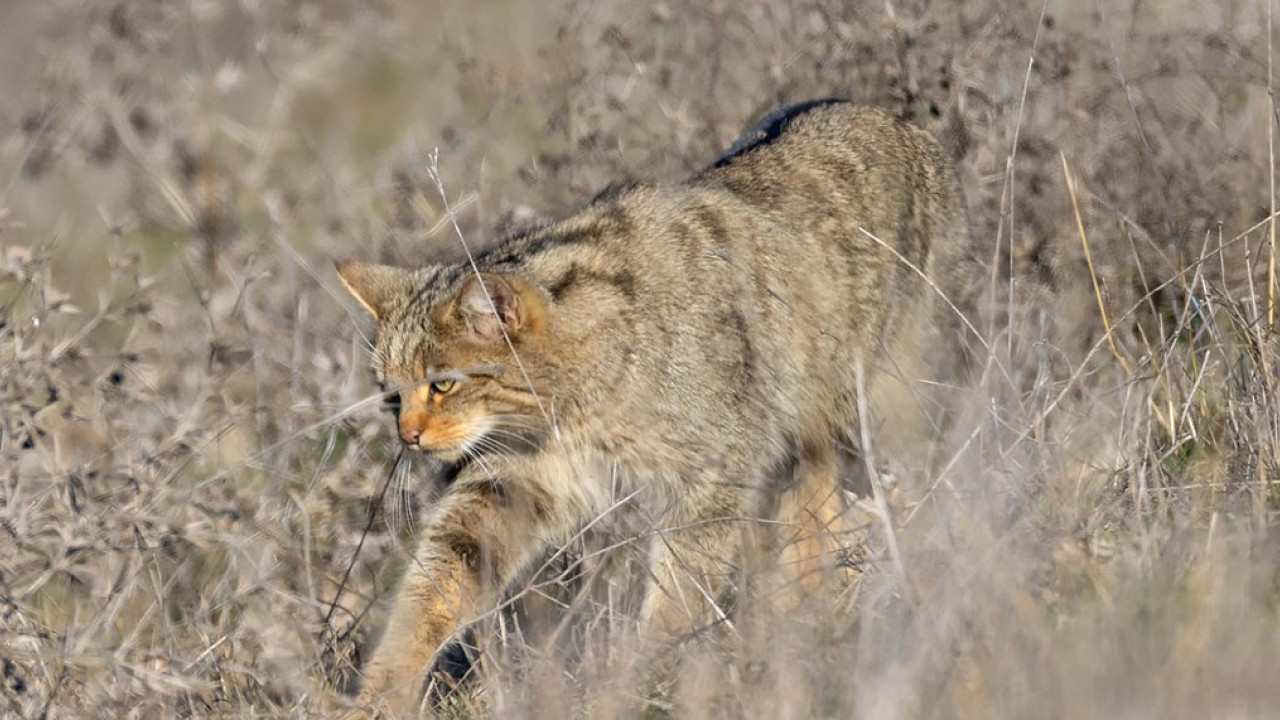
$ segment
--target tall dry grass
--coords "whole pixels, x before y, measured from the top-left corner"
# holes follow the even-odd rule
[[[1274,535],[1278,469],[1272,4],[1251,2],[960,3],[795,3],[451,2],[79,2],[15,3],[3,22],[0,151],[0,708],[18,717],[314,715],[340,713],[412,537],[414,516],[439,492],[425,465],[400,457],[363,365],[368,324],[336,287],[329,257],[408,262],[460,252],[425,162],[432,149],[463,233],[477,245],[503,227],[556,211],[625,176],[672,178],[704,164],[770,105],[832,94],[886,106],[936,132],[959,160],[977,233],[990,242],[992,270],[984,328],[992,353],[970,398],[940,441],[941,471],[927,478],[886,477],[900,562],[888,562],[880,521],[863,582],[843,597],[781,615],[748,598],[724,629],[686,648],[679,682],[655,692],[632,662],[634,587],[625,582],[636,548],[584,542],[521,592],[530,601],[480,628],[484,678],[447,708],[457,716],[898,717],[1262,717],[1280,709],[1280,549]]]

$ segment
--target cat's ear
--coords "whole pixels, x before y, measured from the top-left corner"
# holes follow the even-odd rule
[[[413,291],[412,271],[390,266],[364,263],[356,261],[337,262],[337,271],[342,282],[355,298],[378,320],[383,319],[397,298],[403,297]]]
[[[457,304],[458,312],[474,333],[482,339],[490,342],[501,340],[505,334],[512,337],[536,324],[537,299],[528,284],[517,277],[493,273],[472,274],[464,283],[459,295]]]

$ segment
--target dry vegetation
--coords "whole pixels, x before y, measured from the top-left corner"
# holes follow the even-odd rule
[[[625,594],[587,592],[558,634],[523,632],[537,613],[509,614],[487,626],[486,691],[464,694],[450,709],[457,715],[751,717],[1259,717],[1280,708],[1280,544],[1276,535],[1280,418],[1274,270],[1274,165],[1268,6],[1251,0],[1012,4],[994,0],[758,3],[551,0],[543,3],[244,0],[27,3],[6,5],[0,49],[0,494],[0,714],[37,717],[310,716],[341,712],[420,509],[437,491],[424,464],[402,460],[364,368],[366,320],[337,287],[330,257],[408,262],[460,251],[427,167],[432,149],[464,235],[479,246],[500,227],[568,205],[625,176],[673,178],[712,159],[750,120],[777,103],[833,94],[886,106],[938,133],[959,158],[977,232],[992,243],[991,313],[982,320],[994,353],[972,401],[945,436],[940,474],[900,479],[895,494],[898,564],[873,549],[872,572],[836,610],[773,615],[744,606],[731,627],[688,648],[682,682],[651,695],[632,678]]]

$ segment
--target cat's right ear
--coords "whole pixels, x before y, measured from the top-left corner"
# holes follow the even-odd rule
[[[377,320],[383,319],[397,298],[401,298],[410,293],[412,289],[411,271],[396,267],[352,261],[336,263],[339,278],[351,293]]]

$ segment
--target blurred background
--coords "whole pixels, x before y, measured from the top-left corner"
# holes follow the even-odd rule
[[[990,292],[981,326],[993,351],[971,400],[938,441],[939,470],[891,488],[902,567],[889,565],[873,539],[864,581],[832,604],[780,616],[744,610],[728,631],[691,649],[677,684],[655,695],[630,674],[626,603],[599,589],[573,599],[574,626],[525,637],[517,614],[495,624],[483,686],[449,706],[457,717],[1261,717],[1280,709],[1280,548],[1275,537],[1278,449],[1272,0],[758,2],[209,0],[105,2],[9,0],[0,14],[0,609],[0,713],[34,717],[315,716],[342,712],[412,538],[415,514],[439,492],[426,467],[396,460],[397,442],[367,374],[368,320],[339,287],[331,260],[353,258],[407,264],[461,256],[450,210],[469,246],[482,248],[506,229],[565,211],[614,181],[678,179],[706,164],[771,107],[832,95],[881,106],[934,132],[959,165],[975,231],[990,251]]]

